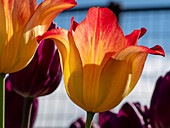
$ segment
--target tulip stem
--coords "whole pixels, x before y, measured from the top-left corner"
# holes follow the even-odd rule
[[[87,116],[86,121],[85,128],[91,128],[92,121],[95,113],[91,112],[87,112]]]
[[[0,73],[0,128],[4,128],[5,116],[5,74],[4,73]]]
[[[32,98],[24,97],[24,107],[23,111],[22,124],[22,128],[29,128],[30,126],[30,121],[32,106],[34,98]]]

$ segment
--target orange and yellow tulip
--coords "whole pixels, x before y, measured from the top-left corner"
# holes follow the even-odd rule
[[[76,4],[75,0],[44,0],[37,8],[37,0],[1,0],[0,3],[0,38],[1,36],[0,45],[0,73],[5,73],[3,74],[15,72],[25,67],[29,62],[33,56],[37,48],[38,44],[36,39],[38,35],[42,35],[49,27],[54,18],[62,11],[69,8],[76,6]]]
[[[146,30],[144,27],[139,30],[134,30],[130,35],[124,36],[115,16],[109,9],[105,8],[96,8],[92,7],[89,11],[85,19],[79,24],[72,20],[70,31],[61,28],[49,31],[43,35],[38,37],[39,41],[43,39],[50,38],[54,40],[57,46],[60,53],[60,57],[62,62],[62,67],[64,78],[65,85],[68,95],[73,102],[88,112],[96,113],[97,112],[103,112],[111,109],[117,106],[132,90],[134,88],[140,77],[147,57],[148,53],[153,54],[165,56],[164,50],[159,46],[157,45],[152,48],[148,48],[144,46],[138,46],[137,43],[139,38],[145,34]]]

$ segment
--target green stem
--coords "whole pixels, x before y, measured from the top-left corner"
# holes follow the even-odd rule
[[[93,117],[95,113],[91,112],[87,112],[87,116],[86,121],[85,128],[91,128],[91,124],[92,124]]]
[[[5,74],[4,73],[0,73],[0,128],[4,128],[5,116]]]
[[[24,97],[24,107],[22,121],[22,128],[29,128],[30,126],[30,119],[31,115],[32,105],[34,99],[32,98]]]

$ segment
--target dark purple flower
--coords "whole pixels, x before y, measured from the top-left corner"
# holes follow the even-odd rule
[[[156,85],[151,101],[150,110],[150,114],[151,124],[153,127],[154,128],[169,128],[170,126],[170,72],[169,72],[163,77],[161,77],[157,80]]]
[[[99,124],[100,128],[118,128],[119,126],[119,121],[117,115],[118,114],[116,114],[111,111],[107,111],[105,112],[99,113]]]
[[[143,107],[138,103],[125,103],[120,110],[118,114],[116,114],[110,111],[102,112],[104,113],[99,113],[99,124],[101,128],[148,128],[148,116],[146,114],[147,110],[148,111],[147,107]]]
[[[24,98],[18,94],[14,91],[11,85],[11,81],[10,83],[9,78],[7,78],[5,84],[6,82],[5,99],[5,128],[21,128],[22,120],[23,109],[24,103]],[[38,98],[34,99],[32,109],[31,115],[30,128],[32,128],[36,118],[38,107],[38,99],[36,99]]]
[[[74,122],[70,125],[70,128],[85,128],[86,119],[82,117],[79,118]],[[99,128],[99,126],[94,122],[92,122],[92,124],[91,128]]]
[[[46,95],[49,94],[55,90],[58,86],[60,82],[62,75],[60,63],[58,50],[57,50],[53,41],[48,39],[41,42],[32,60],[27,67],[22,70],[15,73],[13,73],[9,74],[9,78],[16,92],[25,97],[30,97],[34,98],[40,96]],[[55,28],[55,26],[53,23],[50,28],[51,29]]]
[[[125,103],[121,109],[120,110],[117,116],[118,116],[120,124],[119,122],[119,124],[121,128],[126,127],[124,126],[128,126],[130,128],[147,128],[147,119],[144,119],[148,117],[145,115],[145,111],[144,107],[143,107],[138,103]]]

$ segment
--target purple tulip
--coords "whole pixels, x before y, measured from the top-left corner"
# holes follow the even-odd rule
[[[163,77],[161,77],[157,80],[156,85],[151,101],[150,110],[150,114],[151,124],[153,127],[154,128],[169,128],[170,126],[170,72],[169,72]]]
[[[74,122],[70,125],[70,128],[85,128],[86,119],[82,117],[79,118]],[[99,126],[94,122],[92,122],[92,124],[91,128],[99,128]]]
[[[99,124],[101,128],[148,128],[148,116],[146,114],[147,110],[148,111],[147,107],[143,107],[138,103],[125,103],[120,110],[118,114],[116,114],[110,111],[104,112],[99,114]]]
[[[148,127],[147,116],[145,113],[147,112],[144,112],[149,110],[145,107],[143,107],[139,104],[141,103],[126,103],[126,105],[125,103],[119,112],[117,116],[118,116],[121,128],[126,127],[124,126],[128,126],[130,128],[146,128]]]
[[[111,111],[107,111],[105,112],[99,113],[99,124],[100,128],[119,128],[119,120],[117,116],[118,115],[114,113]]]
[[[9,78],[7,78],[5,84],[6,82],[5,98],[6,98],[5,101],[5,128],[21,128],[22,120],[23,109],[24,103],[24,98],[18,94],[14,91],[11,85],[11,81],[10,83]],[[36,118],[38,106],[38,99],[36,99],[38,98],[34,99],[33,104],[31,115],[30,128],[32,128]]]
[[[18,71],[19,72],[9,74],[9,78],[16,92],[23,96],[24,97],[29,97],[33,98],[49,94],[55,90],[58,86],[60,82],[62,75],[61,67],[60,65],[59,54],[55,46],[54,42],[48,39],[41,42],[32,60],[27,67],[22,70]],[[50,28],[51,29],[55,28],[55,26],[53,23]]]

